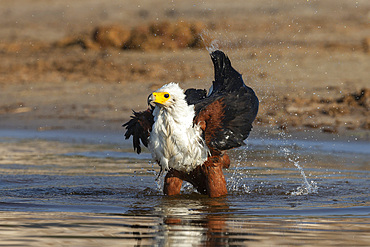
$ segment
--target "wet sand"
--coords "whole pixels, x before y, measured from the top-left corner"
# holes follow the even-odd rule
[[[344,134],[369,139],[369,90],[368,67],[370,63],[369,42],[369,22],[370,4],[366,1],[328,1],[286,2],[276,3],[269,1],[234,1],[230,4],[223,1],[195,3],[168,3],[164,1],[143,1],[124,4],[113,1],[67,1],[50,4],[44,0],[32,1],[2,1],[0,8],[1,61],[0,68],[0,124],[1,128],[62,129],[119,129],[122,122],[128,120],[131,109],[141,110],[146,108],[146,97],[150,92],[171,81],[179,82],[182,87],[210,88],[213,77],[213,68],[206,48],[183,48],[168,46],[140,49],[127,49],[105,46],[92,38],[97,27],[108,27],[113,25],[129,30],[150,25],[154,23],[183,21],[201,23],[206,40],[205,45],[218,47],[228,54],[235,68],[242,73],[247,84],[255,90],[261,102],[260,111],[254,126],[287,131],[317,130],[324,133]],[[83,37],[81,42],[67,43],[74,37]],[[80,44],[87,41],[94,44],[85,48]]]

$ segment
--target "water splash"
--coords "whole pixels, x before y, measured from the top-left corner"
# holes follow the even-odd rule
[[[304,171],[302,167],[300,166],[298,161],[295,161],[290,158],[289,157],[289,161],[292,162],[293,162],[294,166],[299,170],[304,180],[304,182],[301,187],[300,185],[297,189],[297,191],[294,191],[289,194],[294,195],[305,195],[313,193],[317,193],[318,191],[317,183],[313,181],[308,182],[307,178]]]
[[[208,45],[210,46],[206,46],[207,51],[210,53],[215,52],[213,51],[219,50],[219,41],[217,40],[212,40],[210,44]]]
[[[241,174],[239,171],[240,169],[239,167],[240,163],[238,163],[231,176],[228,181],[227,186],[227,190],[230,192],[235,192],[244,194],[245,193],[250,193],[249,185],[248,187],[247,184],[244,183],[243,179],[246,177],[245,174]]]
[[[281,147],[280,150],[284,155],[284,156],[288,158],[289,162],[293,163],[294,166],[299,170],[301,175],[303,179],[303,183],[301,186],[297,187],[296,191],[291,192],[287,192],[287,194],[294,195],[294,196],[301,195],[305,195],[313,193],[317,193],[318,191],[317,183],[313,181],[308,181],[304,171],[302,167],[299,163],[299,156],[295,155],[289,148],[285,146],[286,147]],[[285,132],[281,132],[280,137],[281,135],[282,139],[287,140],[287,137]]]
[[[210,38],[210,34],[207,30],[203,30],[201,34],[200,35],[201,38],[203,43],[204,43],[206,50],[210,53],[214,52],[215,51],[220,49],[220,41],[218,39],[214,39]]]
[[[246,155],[242,154],[244,155],[239,155],[238,159],[236,160],[236,164],[232,174],[230,178],[228,179],[227,184],[227,189],[229,192],[242,193],[242,194],[246,193],[250,193],[250,189],[248,185],[243,181],[246,177],[246,175],[241,172],[241,163],[244,159],[245,160]]]
[[[166,176],[167,172],[163,172],[161,173],[160,171],[156,172],[153,169],[153,172],[155,176],[155,178],[156,188],[158,192],[163,192],[164,184],[165,174]],[[152,163],[152,167],[155,165],[151,162],[149,163]]]
[[[156,187],[157,191],[161,192],[163,191],[164,183],[164,175],[162,175],[157,178],[159,179],[155,179]]]

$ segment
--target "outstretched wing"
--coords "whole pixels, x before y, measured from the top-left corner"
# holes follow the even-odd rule
[[[211,56],[214,65],[215,75],[215,79],[211,88],[209,95],[195,104],[195,109],[196,113],[195,122],[199,124],[203,130],[206,143],[212,152],[218,152],[243,145],[245,140],[248,136],[252,128],[252,123],[257,115],[259,103],[258,99],[253,90],[245,85],[240,74],[232,67],[229,59],[222,51],[214,51]]]
[[[153,108],[148,108],[146,111],[138,112],[133,111],[133,116],[131,116],[131,120],[122,125],[126,128],[125,139],[129,139],[131,135],[133,138],[133,146],[135,151],[139,154],[141,153],[141,148],[140,141],[146,148],[148,145],[148,141],[154,120],[154,118],[152,114],[153,110]]]

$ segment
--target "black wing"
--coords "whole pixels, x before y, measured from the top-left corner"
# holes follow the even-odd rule
[[[214,67],[214,74],[215,80],[213,81],[212,92],[210,92],[211,95],[216,93],[225,92],[231,92],[239,90],[242,87],[246,87],[242,79],[242,75],[233,68],[229,59],[222,51],[217,50],[211,53],[211,57]]]
[[[197,104],[203,100],[207,97],[207,91],[204,89],[198,89],[190,88],[185,91],[185,96],[186,94],[185,100],[186,100],[188,105],[193,105]]]
[[[139,154],[141,153],[141,148],[140,141],[146,148],[148,145],[148,141],[154,120],[154,118],[152,114],[154,108],[150,108],[145,111],[139,112],[137,112],[133,111],[133,116],[131,116],[131,120],[122,125],[126,128],[125,139],[129,139],[131,135],[133,138],[133,146],[135,151]]]
[[[248,137],[252,127],[252,123],[257,115],[259,103],[258,99],[253,90],[244,84],[241,74],[236,71],[231,65],[229,58],[221,51],[216,51],[211,53],[211,57],[214,65],[215,77],[209,96],[195,104],[196,116],[195,122],[199,123],[203,122],[204,133],[207,145],[211,150],[218,151],[225,150],[243,145],[243,141]]]

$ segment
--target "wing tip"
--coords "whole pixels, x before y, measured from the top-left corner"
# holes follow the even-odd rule
[[[210,53],[211,57],[216,57],[214,58],[219,57],[227,57],[227,56],[223,51],[219,50],[216,50]]]

